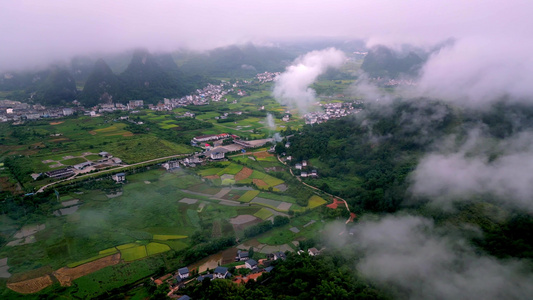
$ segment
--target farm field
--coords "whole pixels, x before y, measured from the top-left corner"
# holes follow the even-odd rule
[[[22,238],[23,244],[0,247],[0,258],[8,258],[9,272],[18,278],[44,266],[51,269],[40,277],[48,285],[47,274],[53,283],[57,281],[52,272],[58,271],[87,270],[91,272],[71,280],[72,286],[60,289],[67,298],[90,298],[101,296],[103,292],[137,281],[151,275],[162,266],[176,264],[167,258],[174,257],[194,244],[200,233],[209,239],[235,235],[241,238],[244,228],[277,215],[287,215],[293,211],[304,211],[293,197],[267,191],[281,192],[276,186],[289,184],[269,174],[271,167],[284,167],[265,148],[194,170],[178,170],[166,172],[156,167],[140,172],[126,175],[127,183],[121,185],[94,183],[81,185],[68,191],[59,185],[59,201],[48,202],[41,209],[55,211],[76,205],[77,210],[64,215],[40,215],[18,218],[1,217],[2,227],[0,234],[12,243],[23,225],[38,226],[41,230]],[[235,134],[245,138],[263,138],[272,134],[265,117],[249,116],[235,122],[219,123],[213,118],[221,115],[220,111],[206,111],[180,108],[173,111],[181,114],[192,110],[197,116],[195,121],[212,123],[211,127],[186,127],[179,116],[144,110],[126,120],[118,120],[126,112],[94,118],[83,116],[53,120],[28,122],[29,135],[15,127],[0,125],[0,132],[6,141],[0,147],[0,160],[7,155],[22,155],[24,162],[37,173],[58,169],[88,161],[100,160],[99,152],[105,151],[129,164],[161,157],[198,151],[187,144],[192,136],[223,133]],[[256,113],[261,104],[271,111],[285,111],[270,95],[270,91],[262,91],[241,98],[228,95],[229,102],[213,105],[217,109]],[[51,179],[28,180],[19,188],[9,173],[2,174],[2,188],[18,188],[22,191],[47,184]],[[91,266],[120,257],[121,261],[94,271]],[[278,131],[288,125],[296,129],[302,122],[287,123],[274,119]],[[55,296],[56,286],[45,288],[42,292]],[[15,295],[3,285],[0,289],[0,295]],[[229,221],[236,218],[246,220],[241,224],[234,224]],[[313,207],[320,205],[318,200],[313,200]],[[273,239],[270,243],[277,245],[278,241]],[[239,103],[228,103],[235,98]]]
[[[288,212],[289,209],[299,209],[293,198],[247,187],[220,188],[202,180],[195,174],[183,169],[172,172],[166,172],[161,169],[153,169],[143,172],[127,175],[128,184],[117,186],[121,193],[111,198],[106,190],[92,189],[82,189],[74,193],[61,194],[57,207],[62,207],[61,203],[73,203],[80,205],[77,211],[67,216],[51,217],[41,220],[44,229],[33,234],[34,243],[16,246],[6,246],[0,249],[0,256],[9,258],[10,273],[21,274],[46,264],[56,270],[64,267],[77,268],[110,256],[119,254],[124,262],[139,262],[172,250],[181,251],[191,245],[190,236],[202,228],[206,222],[213,224],[212,235],[217,236],[235,234],[246,228],[241,226],[232,226],[227,220],[244,215],[254,216],[257,220],[265,220],[272,217],[275,211]],[[198,171],[199,174],[218,174],[236,176],[240,174],[248,174],[248,179],[261,179],[273,185],[283,181],[256,170],[248,169],[239,164],[226,162],[213,169],[206,168]],[[236,205],[221,205],[212,198],[216,196],[233,201]],[[4,223],[14,225],[3,229],[14,233],[17,229],[15,220],[6,219]],[[310,200],[310,207],[315,207],[322,203],[320,198]],[[74,281],[82,284],[93,284],[85,278],[91,274]],[[247,203],[253,206],[240,206],[239,203]],[[32,259],[27,259],[31,252]]]

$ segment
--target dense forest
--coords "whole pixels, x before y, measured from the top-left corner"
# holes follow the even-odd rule
[[[464,148],[471,140],[472,132],[483,131],[483,141],[488,141],[492,146],[482,150],[475,146],[470,155],[480,152],[491,160],[496,160],[504,154],[502,148],[494,146],[497,140],[509,147],[504,141],[515,139],[533,128],[533,107],[524,105],[497,103],[492,108],[483,111],[472,109],[458,109],[446,104],[425,99],[409,100],[397,99],[387,106],[369,105],[364,113],[311,126],[309,125],[289,139],[291,146],[285,149],[284,143],[279,143],[276,149],[279,153],[284,152],[293,157],[292,164],[308,160],[312,168],[318,169],[319,179],[307,179],[308,183],[347,200],[353,211],[361,213],[391,213],[406,209],[432,218],[439,224],[446,226],[469,223],[481,229],[485,235],[471,239],[473,244],[495,256],[503,258],[512,257],[533,258],[533,216],[517,207],[504,205],[506,198],[488,193],[483,196],[464,197],[453,203],[454,210],[446,212],[427,205],[429,198],[411,193],[412,174],[424,155],[436,150],[436,145],[448,141],[449,152]],[[504,213],[507,217],[500,220],[493,215]]]

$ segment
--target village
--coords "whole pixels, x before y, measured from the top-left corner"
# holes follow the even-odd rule
[[[180,268],[174,272],[166,274],[158,278],[151,278],[152,282],[158,287],[167,283],[169,290],[167,296],[173,299],[178,299],[185,300],[192,299],[187,295],[179,294],[179,289],[191,284],[201,283],[206,280],[228,279],[237,284],[245,284],[251,281],[258,281],[262,275],[266,273],[275,272],[275,265],[277,260],[283,260],[287,259],[287,253],[280,251],[274,252],[267,255],[262,259],[254,259],[254,250],[250,248],[250,251],[237,250],[235,257],[235,263],[231,263],[224,266],[218,266],[211,270],[208,268],[203,272],[198,272],[198,267],[184,267]],[[301,255],[318,256],[323,249],[319,250],[313,247],[306,251],[300,250],[295,253]]]
[[[307,124],[319,124],[327,121],[331,119],[340,118],[345,116],[359,113],[363,109],[355,109],[352,102],[334,102],[332,103],[325,103],[327,104],[317,103],[322,109],[322,111],[308,113],[304,115],[306,125]]]
[[[71,107],[48,107],[38,104],[33,105],[11,100],[0,100],[0,122],[13,122],[18,125],[27,120],[52,119],[70,116],[76,113],[94,117],[100,116],[102,113],[118,111],[129,111],[134,113],[136,109],[140,109],[144,108],[145,104],[143,100],[129,100],[126,104],[118,103],[103,103],[87,109],[81,106],[79,101],[74,100]],[[222,80],[219,84],[209,84],[202,89],[198,89],[195,93],[179,98],[165,98],[157,104],[147,104],[148,109],[156,111],[169,111],[173,109],[190,105],[200,106],[207,105],[211,102],[227,101],[229,100],[223,96],[235,92],[237,96],[247,96],[246,92],[237,88],[254,83],[256,81],[238,80],[232,83]],[[280,72],[275,73],[265,72],[256,75],[256,79],[260,84],[272,81]],[[236,103],[235,99],[232,103]]]

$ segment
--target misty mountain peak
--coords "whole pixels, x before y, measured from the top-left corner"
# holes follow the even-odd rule
[[[362,69],[372,77],[379,77],[394,78],[401,75],[416,76],[424,61],[419,55],[412,51],[401,54],[383,45],[377,45],[370,49],[367,54],[361,67]]]

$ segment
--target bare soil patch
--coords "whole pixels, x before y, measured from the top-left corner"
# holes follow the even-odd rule
[[[15,183],[10,182],[8,177],[0,177],[0,190],[5,191],[14,192],[16,191],[16,187]]]
[[[64,123],[63,121],[59,121],[57,122],[51,122],[48,124],[53,125],[58,125]]]
[[[89,134],[94,135],[98,134],[97,133],[96,131],[89,131]]]
[[[262,180],[260,179],[253,179],[253,183],[257,186],[268,186],[268,184]]]
[[[47,225],[43,224],[39,224],[41,225],[35,225],[25,226],[14,235],[15,238],[21,238],[29,236],[34,234],[45,229]]]
[[[245,167],[235,175],[235,179],[236,181],[243,180],[249,177],[253,172],[253,170],[246,167]]]
[[[228,264],[234,262],[237,254],[237,251],[238,249],[234,247],[227,249],[222,252],[222,256],[221,261],[222,259],[221,265]]]
[[[197,203],[198,200],[196,199],[188,198],[184,198],[180,200],[177,202],[188,204],[193,204]]]
[[[221,177],[218,175],[207,175],[209,176],[204,176],[205,179],[217,179]]]
[[[260,218],[253,217],[256,219],[245,223],[239,224],[232,224],[235,232],[243,230],[248,227],[259,223],[262,221]]]
[[[55,142],[56,143],[64,141],[68,141],[71,139],[67,138],[57,138],[59,139],[55,139],[51,140],[51,142]]]
[[[292,205],[292,203],[284,202],[283,202],[277,206],[277,209],[280,210],[284,211],[288,211]]]
[[[252,153],[258,158],[262,158],[271,157],[275,155],[268,153],[267,151],[264,151],[260,152],[256,152]]]
[[[283,169],[285,168],[276,166],[274,167],[266,167],[263,169],[267,172],[281,172],[285,170]]]
[[[240,215],[238,216],[229,220],[231,224],[235,225],[239,225],[247,223],[253,221],[257,219],[258,218],[252,215]]]
[[[43,276],[32,279],[27,280],[13,283],[7,283],[7,287],[12,290],[19,293],[25,294],[34,293],[39,291],[53,284],[53,282],[49,274]]]
[[[130,132],[122,134],[122,136],[127,137],[134,136],[134,134]]]
[[[79,266],[74,268],[64,267],[53,272],[53,274],[59,281],[62,286],[70,286],[73,280],[89,274],[99,270],[105,267],[118,264],[120,261],[120,253],[116,253],[118,254],[111,255]]]

